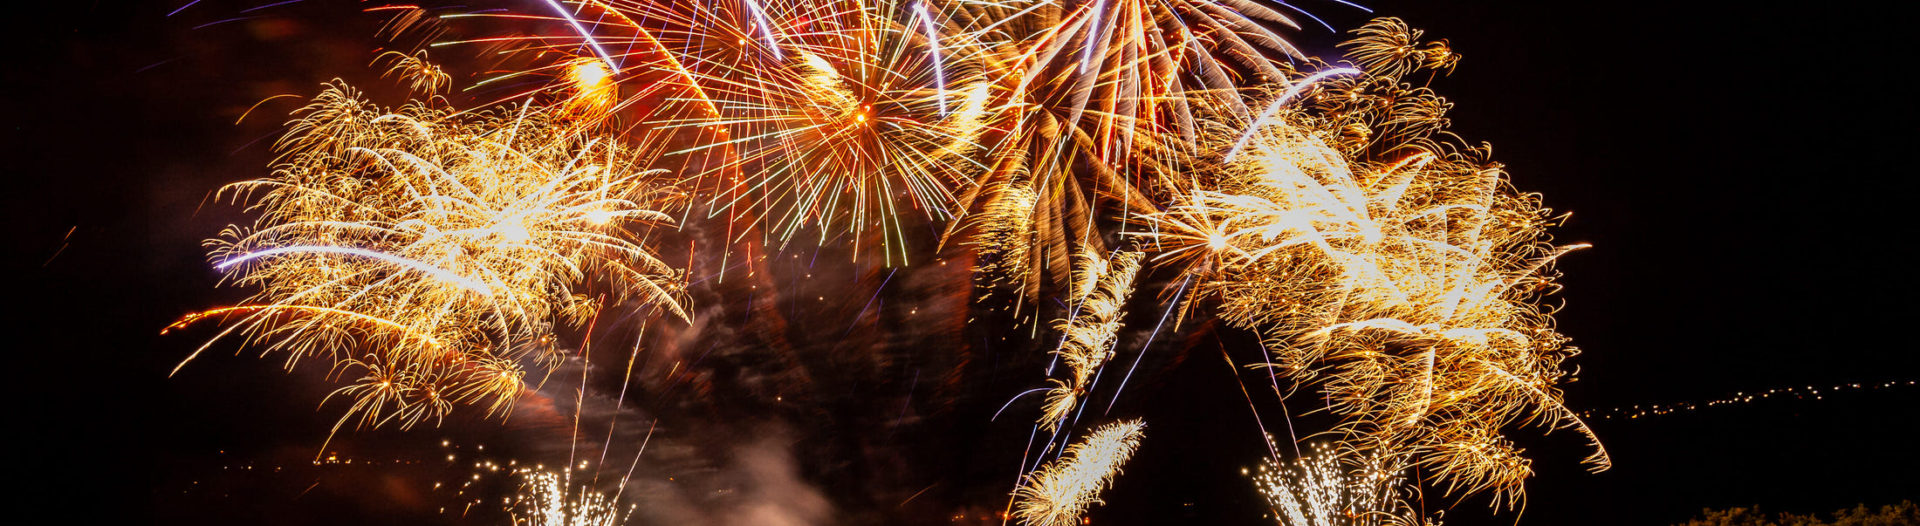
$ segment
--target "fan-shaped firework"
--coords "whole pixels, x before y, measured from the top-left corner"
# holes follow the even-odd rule
[[[300,111],[279,144],[284,156],[271,177],[232,185],[226,191],[248,199],[261,216],[251,227],[231,227],[209,245],[214,260],[235,285],[258,288],[248,304],[192,315],[175,326],[210,317],[233,318],[215,341],[235,333],[285,355],[288,368],[308,358],[323,360],[352,383],[334,394],[354,399],[341,423],[358,416],[361,426],[397,422],[404,426],[444,416],[456,402],[485,403],[489,413],[505,412],[523,391],[526,362],[547,368],[560,360],[555,331],[582,325],[602,309],[628,300],[686,316],[676,296],[679,273],[658,260],[643,243],[645,229],[670,220],[662,211],[674,197],[656,182],[660,174],[631,168],[632,152],[555,116],[544,108],[517,106],[465,114],[418,102],[389,112],[364,101],[355,90],[336,82]]]

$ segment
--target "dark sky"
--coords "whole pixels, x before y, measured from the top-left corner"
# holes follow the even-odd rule
[[[1466,59],[1434,88],[1455,102],[1452,129],[1471,140],[1492,141],[1518,186],[1575,215],[1556,238],[1596,246],[1564,259],[1562,328],[1584,351],[1566,401],[1577,409],[1702,400],[1769,388],[1916,380],[1913,205],[1915,89],[1903,77],[1914,52],[1909,13],[1865,4],[1689,2],[1684,6],[1555,2],[1381,2],[1367,5],[1450,41]],[[335,75],[365,81],[378,19],[353,15],[360,2],[321,1],[243,12],[265,2],[206,2],[172,17],[170,2],[52,2],[41,15],[10,17],[11,63],[4,71],[7,197],[10,352],[15,356],[14,473],[34,487],[27,511],[43,505],[87,522],[408,523],[437,520],[419,483],[442,474],[429,467],[343,472],[303,471],[283,477],[220,474],[219,466],[310,459],[332,422],[333,408],[311,411],[327,390],[315,371],[281,373],[277,362],[223,349],[169,380],[166,372],[208,334],[160,337],[157,330],[184,313],[239,299],[240,291],[217,288],[197,242],[243,215],[204,200],[220,184],[259,176],[270,157],[263,143],[292,105],[271,103],[237,126],[239,114],[267,95],[310,92]],[[717,353],[709,402],[661,396],[644,410],[685,422],[702,413],[761,423],[682,424],[665,439],[692,447],[708,431],[741,448],[688,453],[685,461],[725,475],[758,437],[791,437],[792,448],[863,458],[843,463],[802,457],[795,469],[848,522],[896,522],[911,511],[860,512],[899,501],[875,479],[928,489],[934,507],[980,502],[981,465],[1005,465],[1011,426],[986,424],[980,414],[1037,379],[1008,380],[990,348],[971,348],[970,361],[914,354],[849,366],[806,353],[835,351],[839,336],[889,349],[984,335],[980,327],[889,333],[894,313],[872,322],[857,297],[848,308],[792,313],[792,324],[826,326],[839,335],[780,338],[801,370],[811,371],[809,408],[764,407],[755,388],[730,385],[727,379],[756,379],[747,350]],[[1575,465],[1581,441],[1565,434],[1523,440],[1539,457],[1523,524],[1669,524],[1703,508],[1754,504],[1804,513],[1920,497],[1920,449],[1912,448],[1920,389],[1908,388],[1726,407],[1654,418],[1593,424],[1614,455],[1615,470],[1591,476]],[[1260,523],[1257,499],[1237,472],[1261,451],[1248,409],[1211,338],[1185,343],[1179,360],[1161,360],[1116,412],[1149,419],[1149,441],[1093,518],[1097,524]],[[517,424],[460,419],[439,430],[359,433],[337,446],[381,458],[437,459],[442,437],[475,444],[493,440],[538,456],[539,409],[526,409]],[[1510,524],[1472,499],[1445,517],[1449,524]],[[1301,1],[1339,28],[1358,26],[1367,16],[1331,2]],[[866,298],[887,272],[840,268]],[[908,273],[899,287],[935,289],[940,273]],[[1308,30],[1300,40],[1321,50],[1335,38]]]

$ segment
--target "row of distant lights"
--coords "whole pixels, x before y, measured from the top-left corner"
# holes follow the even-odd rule
[[[509,460],[504,464],[479,456],[485,449],[484,443],[473,447],[475,457],[472,461],[472,472],[458,480],[458,488],[443,481],[435,481],[432,489],[437,492],[443,489],[451,489],[456,498],[468,499],[464,509],[459,510],[463,515],[477,505],[485,505],[483,500],[466,497],[466,491],[485,474],[504,472],[510,475],[546,469],[543,464],[536,464],[531,468],[520,466],[517,460]],[[311,461],[313,466],[392,465],[412,465],[429,463],[423,460],[397,459],[390,460],[344,457],[337,452],[328,452],[325,456]],[[445,452],[444,463],[448,465],[456,465],[462,462],[461,455],[457,452],[463,448],[444,438],[440,445]],[[254,471],[257,467],[250,463],[235,465],[222,465],[220,469],[228,471]],[[583,470],[590,466],[589,462],[583,460],[577,465],[577,469]],[[281,473],[286,468],[276,465],[269,468],[274,473]],[[502,505],[509,505],[513,502],[509,499],[502,499]],[[192,481],[192,486],[199,487],[200,481]],[[222,457],[228,453],[224,450],[218,450]],[[447,513],[447,509],[443,506],[439,512]]]
[[[370,459],[356,459],[348,457],[342,457],[336,452],[329,452],[325,457],[312,460],[311,464],[316,466],[337,465],[402,465],[421,464],[425,462],[419,460],[397,459],[390,460]],[[250,471],[255,470],[257,466],[251,463],[237,465],[227,464],[221,466],[221,470],[234,471]],[[269,468],[274,472],[281,472],[285,466],[274,465]],[[224,449],[217,452],[223,456],[227,453]],[[260,469],[267,469],[265,466]]]
[[[385,460],[377,459],[356,459],[349,457],[342,457],[336,452],[330,452],[324,457],[313,460],[311,464],[315,466],[354,465],[402,465],[421,464],[425,461],[402,459]],[[279,465],[267,466],[256,466],[252,462],[240,464],[224,464],[219,467],[224,471],[257,471],[270,471],[274,473],[280,473],[287,468]],[[197,487],[202,483],[197,480],[191,482],[191,487]],[[224,450],[218,450],[218,454],[224,457],[228,452]]]
[[[1695,411],[1705,407],[1747,404],[1763,400],[1782,398],[1822,400],[1826,395],[1857,391],[1863,391],[1916,386],[1920,381],[1909,380],[1905,381],[1890,381],[1877,384],[1842,384],[1825,387],[1813,385],[1772,389],[1762,392],[1737,392],[1731,397],[1707,401],[1703,403],[1688,402],[1669,404],[1638,405],[1581,412],[1582,418],[1603,420],[1632,419]],[[482,460],[474,463],[474,471],[461,488],[464,489],[480,478],[481,471],[498,472],[504,467],[511,473],[519,472],[516,460],[503,465],[490,460]],[[339,457],[336,453],[330,453],[324,458],[313,461],[313,465],[353,465],[356,459]],[[396,459],[391,461],[359,459],[361,465],[394,464],[417,464],[421,461]],[[222,466],[222,470],[254,470],[254,465],[229,466]],[[459,447],[444,439],[441,445],[443,449],[453,450]],[[445,458],[448,463],[457,461],[457,455],[450,450]],[[583,460],[577,468],[584,470],[589,464]],[[282,470],[281,466],[273,466],[274,473]],[[484,445],[477,445],[476,451],[484,451]],[[442,487],[442,483],[435,483],[435,489]],[[544,469],[543,465],[534,469]]]
[[[412,459],[394,459],[390,460],[344,457],[337,452],[328,452],[324,457],[313,460],[311,464],[316,466],[339,465],[410,465],[427,463],[425,461]],[[222,470],[252,470],[256,467],[250,463],[240,465],[223,465]],[[442,448],[458,449],[448,440],[443,440],[441,444]],[[457,458],[455,454],[449,453],[444,460],[448,462],[454,462]],[[283,466],[273,466],[272,471],[277,472],[282,470]],[[484,445],[479,445],[476,449],[484,452]],[[476,463],[475,468],[479,469],[485,466]],[[226,455],[226,450],[219,450],[220,455]],[[490,465],[493,461],[484,461]]]
[[[1768,399],[1783,398],[1822,400],[1828,394],[1916,386],[1920,381],[1908,380],[1904,381],[1890,381],[1877,384],[1842,384],[1824,387],[1814,385],[1771,389],[1764,392],[1737,392],[1731,397],[1707,401],[1703,403],[1687,402],[1671,404],[1653,404],[1584,411],[1581,416],[1588,419],[1632,419],[1695,411],[1705,407],[1745,404]],[[313,465],[352,465],[356,459],[338,457],[337,453],[330,453],[324,458],[313,461]],[[396,459],[391,461],[360,459],[359,463],[365,465],[390,464],[417,464],[421,461]],[[478,478],[477,471],[482,470],[497,472],[501,466],[490,460],[475,463],[476,473],[473,478]],[[252,465],[232,466],[222,466],[222,470],[254,470]],[[458,449],[448,440],[443,440],[441,446],[446,449]],[[458,456],[449,451],[445,461],[454,462]],[[505,467],[514,468],[518,461],[511,461]],[[585,469],[588,464],[583,461],[578,468]],[[484,451],[484,445],[478,445],[475,450]],[[274,466],[272,471],[279,472],[282,467]]]
[[[1821,400],[1827,395],[1856,391],[1877,390],[1900,387],[1911,387],[1917,384],[1915,380],[1893,381],[1876,384],[1842,384],[1824,387],[1813,385],[1772,389],[1755,393],[1738,392],[1727,398],[1707,401],[1703,403],[1688,402],[1669,404],[1638,405],[1582,412],[1582,417],[1590,419],[1632,419],[1694,411],[1707,407],[1747,404],[1762,400],[1791,398],[1802,400]]]
[[[451,490],[454,497],[466,500],[464,508],[457,511],[463,515],[476,506],[485,506],[485,501],[466,496],[466,492],[485,475],[504,471],[513,476],[525,471],[544,470],[546,466],[537,464],[531,469],[519,465],[517,460],[509,460],[503,464],[487,458],[476,458],[472,463],[472,470],[467,476],[460,479],[457,488],[443,481],[433,483],[433,490],[437,492],[443,489]],[[314,460],[312,464],[318,466],[341,465],[393,465],[422,464],[426,461],[397,459],[387,461],[376,459],[358,459],[340,456],[337,452],[329,452],[325,457]],[[455,464],[460,462],[460,455],[455,453],[462,448],[448,440],[443,440],[440,445],[446,452],[445,464]],[[250,465],[222,466],[222,470],[253,470],[255,466]],[[512,505],[512,498],[502,498],[501,506]],[[483,443],[474,447],[476,454],[484,451],[485,447]],[[577,467],[584,470],[590,464],[582,460]],[[272,471],[277,473],[283,470],[281,466],[273,466]],[[449,512],[443,505],[439,511],[444,514]],[[222,456],[227,452],[220,450]]]

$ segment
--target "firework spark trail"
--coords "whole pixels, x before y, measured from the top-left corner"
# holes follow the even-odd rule
[[[1348,68],[1336,68],[1321,71],[1296,82],[1272,102],[1253,122],[1235,143],[1225,156],[1224,161],[1231,163],[1252,137],[1259,131],[1265,128],[1286,104],[1322,80],[1336,76],[1360,74],[1359,70]]]
[[[301,305],[242,305],[213,309],[190,314],[163,329],[160,334],[165,335],[173,330],[182,329],[198,321],[212,317],[241,312],[275,310],[306,311],[340,315],[355,319],[371,322],[377,325],[401,331],[410,331],[409,327],[395,321],[346,310],[315,306]],[[439,345],[429,337],[421,334],[421,339],[435,345]]]
[[[1828,396],[1851,392],[1880,390],[1914,386],[1920,382],[1914,380],[1896,381],[1872,383],[1852,383],[1827,386],[1817,385],[1796,386],[1737,392],[1732,395],[1716,399],[1698,402],[1691,401],[1643,404],[1581,411],[1582,418],[1615,419],[1635,419],[1695,411],[1711,407],[1753,403],[1770,399],[1820,400]]]
[[[190,7],[200,2],[200,0],[192,0],[168,13],[165,17],[170,17],[180,12],[185,10]]]
[[[1362,460],[1348,459],[1345,463],[1330,444],[1318,443],[1312,447],[1312,453],[1283,466],[1270,459],[1264,460],[1253,477],[1255,486],[1265,498],[1278,523],[1284,526],[1379,526],[1398,523],[1405,518],[1395,516],[1396,508],[1395,491],[1403,482],[1398,470],[1384,464],[1377,458]],[[1408,523],[1419,524],[1419,517],[1414,517]]]
[[[1010,399],[994,416],[1020,398],[1035,392],[1046,391],[1041,412],[1027,440],[1027,447],[1020,461],[1020,471],[1037,470],[1057,441],[1061,448],[1056,458],[1068,452],[1067,444],[1071,437],[1068,419],[1085,410],[1082,401],[1091,391],[1105,362],[1112,357],[1125,301],[1133,290],[1133,283],[1145,255],[1139,252],[1118,252],[1104,257],[1089,250],[1079,254],[1078,277],[1070,294],[1072,303],[1066,317],[1056,324],[1063,335],[1048,365],[1047,374],[1051,375],[1056,365],[1065,363],[1069,372],[1068,380],[1048,379],[1052,386],[1025,391]],[[1043,429],[1049,432],[1044,448],[1037,457],[1032,454],[1033,441]],[[1029,458],[1035,459],[1033,467],[1026,466]]]
[[[1020,206],[1008,206],[1007,192],[969,191],[961,201],[983,204],[981,245],[994,255],[981,270],[1016,286],[1019,303],[1038,302],[1043,286],[1073,279],[1064,261],[1083,248],[1105,251],[1094,234],[1104,210],[1115,209],[1123,216],[1156,209],[1150,197],[1187,171],[1186,154],[1202,130],[1194,124],[1216,112],[1241,116],[1246,108],[1225,71],[1237,66],[1278,76],[1273,62],[1260,49],[1297,56],[1284,39],[1253,20],[1292,25],[1288,18],[1251,2],[1230,2],[1232,9],[1210,2],[1146,0],[1103,0],[1078,6],[1047,4],[979,9],[983,29],[1019,35],[1008,42],[1032,42],[1003,53],[1017,69],[1003,77],[1011,121],[980,188],[1014,188],[1035,198]],[[1218,35],[1217,49],[1200,48],[1198,35]],[[1066,168],[1084,162],[1087,171]]]
[[[940,55],[938,26],[926,9],[926,0],[914,2],[913,8],[919,22],[924,29],[929,48],[928,52],[933,70],[938,99],[939,115],[943,117],[948,114],[947,99],[946,77],[943,60]]]
[[[620,72],[621,68],[612,55],[608,53],[594,37],[591,32],[587,29],[563,6],[556,0],[545,0],[546,4],[550,6],[555,13],[566,21],[581,37],[594,52],[603,60],[611,72],[616,74]]]
[[[632,346],[617,394],[614,408],[609,418],[607,435],[603,442],[600,457],[597,464],[594,479],[596,484],[600,475],[599,467],[605,465],[607,453],[612,449],[614,433],[617,426],[618,417],[624,407],[625,396],[631,381],[634,376],[634,366],[639,358],[647,327],[644,320],[637,329]],[[587,369],[583,368],[583,382]],[[622,488],[627,480],[622,478]],[[640,451],[644,453],[644,442]],[[636,453],[636,464],[640,453]]]
[[[1098,429],[1081,442],[1068,447],[1062,457],[1026,475],[1015,493],[1014,515],[1023,523],[1035,526],[1064,526],[1077,524],[1088,508],[1101,502],[1097,495],[1109,486],[1138,446],[1145,424],[1138,419],[1109,424]]]
[[[480,294],[489,296],[493,294],[486,285],[478,281],[440,267],[420,261],[376,251],[349,247],[319,246],[291,246],[261,250],[243,254],[226,259],[213,266],[217,270],[225,270],[235,265],[263,257],[293,253],[329,253],[359,256],[386,262],[423,272],[431,276]]]
[[[984,273],[1014,278],[1022,305],[1038,302],[1043,285],[1072,279],[1065,261],[1082,248],[1105,251],[1093,235],[1109,205],[1127,216],[1156,208],[1149,196],[1170,187],[1190,167],[1182,160],[1206,131],[1200,122],[1220,116],[1251,118],[1231,70],[1244,69],[1271,79],[1283,79],[1275,54],[1291,60],[1305,57],[1268,25],[1298,28],[1292,18],[1258,3],[1241,0],[1102,0],[1090,3],[877,2],[773,2],[742,0],[736,4],[593,2],[604,16],[634,30],[634,42],[661,49],[665,63],[709,110],[699,115],[665,114],[655,121],[661,130],[719,130],[723,133],[672,154],[720,154],[719,162],[691,175],[713,181],[707,208],[762,219],[764,231],[785,245],[804,226],[820,229],[823,240],[835,227],[875,236],[889,265],[908,260],[901,215],[913,208],[938,221],[992,206],[1001,210],[981,223],[1014,222],[980,244],[1003,253]],[[999,207],[1000,188],[1025,187],[1042,206]],[[746,41],[767,46],[773,60],[755,59]],[[951,92],[969,93],[957,109],[949,105]],[[856,236],[856,255],[868,241]],[[1090,162],[1090,171],[1068,168]],[[656,21],[645,29],[636,20]]]
[[[1110,260],[1089,252],[1082,252],[1081,257],[1081,279],[1076,282],[1073,295],[1076,312],[1070,318],[1060,321],[1056,327],[1063,332],[1063,340],[1055,355],[1068,366],[1069,381],[1051,380],[1055,385],[1048,393],[1039,423],[1045,429],[1057,433],[1075,408],[1091,389],[1092,380],[1111,357],[1124,314],[1124,303],[1133,290],[1133,283],[1145,256],[1140,252],[1125,252],[1117,254]]]
[[[1263,6],[1243,1],[1131,0],[1098,5],[884,2],[875,5],[741,0],[742,21],[713,6],[610,2],[594,4],[667,53],[673,72],[684,77],[714,112],[659,119],[660,129],[728,129],[721,139],[674,152],[682,155],[727,147],[719,166],[697,174],[728,190],[713,193],[709,208],[767,218],[766,230],[785,244],[803,224],[825,229],[836,223],[861,233],[876,221],[887,261],[904,261],[899,217],[910,206],[941,220],[973,209],[981,188],[998,187],[1020,173],[1033,174],[1051,210],[1032,209],[1036,237],[1001,239],[1005,245],[1046,244],[1032,255],[1052,262],[1086,244],[1102,198],[1120,195],[1127,211],[1152,208],[1135,184],[1174,170],[1175,149],[1159,137],[1172,127],[1189,143],[1195,132],[1191,95],[1245,113],[1226,70],[1243,66],[1278,77],[1273,61],[1262,57],[1262,48],[1297,57],[1297,50],[1261,23],[1293,26],[1290,18]],[[1050,263],[1009,266],[1008,270],[1045,273],[1024,278],[1023,293],[1036,300],[1042,274],[1066,279],[1066,268]],[[1098,160],[1091,179],[1054,173],[1076,159]],[[773,62],[749,59],[741,39],[763,42],[774,56]],[[1219,53],[1196,46],[1197,34],[1222,38]],[[956,109],[948,101],[951,92],[971,93]],[[977,161],[968,153],[989,148],[1000,153]],[[660,21],[656,29],[641,29],[635,19]],[[927,46],[911,58],[907,46]],[[982,134],[988,125],[1006,130]]]
[[[1180,298],[1186,291],[1187,287],[1191,282],[1191,276],[1183,279],[1181,285],[1168,304],[1168,308],[1159,319],[1133,363],[1129,366],[1128,371],[1115,391],[1114,395],[1106,409],[1106,413],[1110,413],[1114,403],[1116,403],[1121,393],[1142,360],[1153,342],[1164,325],[1167,319],[1180,304]]]
[[[233,313],[248,312],[264,313],[272,311],[301,311],[342,316],[356,320],[365,321],[412,336],[434,347],[439,347],[441,343],[430,335],[415,332],[413,328],[395,321],[357,312],[327,307],[304,305],[242,305],[213,309],[192,313],[162,329],[161,334],[165,335],[174,330],[182,329],[201,320]],[[187,356],[169,372],[169,376],[175,375],[214,343],[210,340]],[[235,327],[221,333],[223,336],[239,327]]]
[[[389,62],[389,67],[381,78],[396,77],[407,83],[407,87],[415,93],[433,94],[442,92],[451,86],[452,78],[446,71],[430,61],[426,51],[420,51],[410,55],[399,51],[388,51],[377,56],[374,63]],[[297,96],[290,94],[284,94],[273,98],[284,96]],[[245,112],[236,123],[245,118]]]
[[[742,0],[754,17],[767,47],[776,60],[784,60],[784,56],[772,32],[774,25],[767,15],[765,10],[757,0]]]

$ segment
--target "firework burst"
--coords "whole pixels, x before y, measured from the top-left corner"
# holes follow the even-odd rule
[[[941,36],[942,19],[919,3],[805,2],[761,5],[748,20],[779,20],[784,28],[777,42],[778,55],[756,53],[750,48],[707,47],[706,54],[685,60],[700,72],[695,79],[717,103],[719,114],[664,121],[669,127],[724,127],[735,140],[726,144],[738,153],[703,175],[716,178],[735,173],[751,174],[729,184],[710,204],[721,210],[740,205],[760,212],[773,239],[789,240],[807,226],[816,230],[821,241],[843,231],[851,235],[856,254],[868,239],[878,239],[886,262],[901,263],[908,259],[902,217],[912,215],[940,221],[957,216],[954,191],[969,184],[981,167],[971,154],[978,149],[988,85],[977,79],[980,68],[966,66],[979,51],[965,39]],[[694,154],[721,145],[708,143],[679,151]]]
[[[260,214],[253,226],[232,226],[206,245],[230,284],[258,290],[246,304],[193,314],[171,328],[214,317],[229,323],[206,347],[232,334],[284,356],[288,368],[310,358],[328,362],[333,374],[351,379],[333,395],[353,400],[340,424],[356,418],[363,427],[395,422],[404,427],[444,417],[456,403],[484,404],[490,414],[504,414],[526,388],[526,365],[547,370],[561,359],[556,332],[582,326],[604,308],[624,303],[686,316],[677,292],[681,274],[656,258],[644,242],[650,228],[670,223],[665,211],[677,198],[658,182],[661,174],[632,168],[633,153],[532,106],[511,106],[470,114],[417,102],[394,110],[374,106],[349,87],[336,82],[298,112],[278,146],[283,156],[271,177],[233,184],[224,190]]]
[[[1101,233],[1126,223],[1131,216],[1160,210],[1160,200],[1182,186],[1187,174],[1198,169],[1199,147],[1209,140],[1208,120],[1247,120],[1246,88],[1283,80],[1281,63],[1303,57],[1274,27],[1298,28],[1294,18],[1252,1],[1092,0],[1088,1],[963,5],[984,40],[1009,43],[995,47],[1001,92],[1007,93],[990,163],[976,192],[962,194],[962,202],[981,212],[976,242],[991,256],[981,270],[995,283],[1012,285],[1021,300],[1035,303],[1049,286],[1063,288],[1073,279],[1069,261],[1083,249],[1107,252]]]
[[[1500,431],[1519,422],[1574,428],[1592,437],[1580,419],[1562,405],[1555,385],[1566,378],[1560,362],[1577,353],[1556,330],[1540,299],[1555,290],[1551,265],[1558,256],[1584,245],[1553,246],[1545,231],[1560,221],[1535,195],[1517,192],[1485,147],[1457,147],[1443,131],[1445,101],[1399,82],[1400,60],[1383,60],[1353,78],[1329,78],[1311,96],[1292,90],[1276,99],[1307,102],[1253,122],[1216,178],[1182,195],[1169,210],[1145,218],[1157,259],[1205,277],[1198,289],[1214,296],[1223,320],[1263,335],[1278,374],[1322,386],[1332,409],[1346,419],[1339,429],[1363,455],[1403,456],[1451,491],[1495,490],[1495,505],[1517,505],[1531,464]],[[1399,48],[1415,37],[1380,29],[1402,26],[1378,22],[1349,46],[1364,50]],[[1595,440],[1594,468],[1605,469],[1608,457]]]
[[[992,88],[983,78],[983,44],[957,28],[938,2],[898,2],[740,0],[696,3],[585,2],[570,10],[591,12],[599,22],[566,34],[519,39],[528,50],[593,49],[613,52],[580,56],[577,61],[629,65],[606,79],[614,85],[635,87],[618,91],[607,107],[634,110],[638,118],[651,124],[640,141],[666,161],[680,164],[702,190],[701,206],[711,213],[753,220],[766,238],[783,245],[805,232],[823,242],[847,234],[856,253],[874,254],[889,265],[907,263],[906,229],[914,222],[948,220],[963,212],[955,199],[984,167],[974,154],[982,148]],[[545,65],[518,74],[547,72]]]

